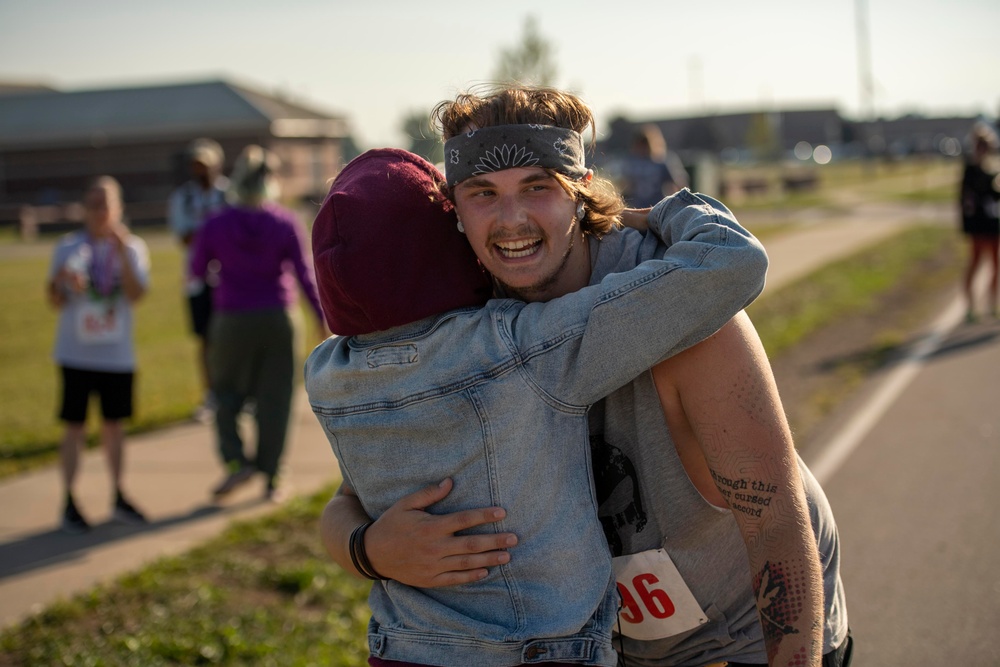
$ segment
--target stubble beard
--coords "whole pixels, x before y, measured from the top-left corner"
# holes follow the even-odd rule
[[[577,238],[576,230],[577,220],[574,215],[569,232],[571,240],[558,265],[548,274],[535,283],[524,287],[515,287],[506,283],[494,275],[493,279],[499,287],[499,293],[507,297],[529,302],[544,302],[563,295],[551,294],[546,294],[558,281],[566,269]]]

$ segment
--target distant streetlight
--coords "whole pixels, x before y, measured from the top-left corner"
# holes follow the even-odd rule
[[[873,75],[872,70],[869,16],[867,0],[855,0],[856,16],[860,101],[860,113],[866,128],[864,133],[865,153],[869,155],[873,153],[880,153],[884,150],[885,142],[879,130],[875,112]]]
[[[870,32],[868,21],[868,15],[867,0],[856,0],[856,18],[859,80],[860,97],[859,102],[863,120],[874,121],[874,90],[871,61]]]

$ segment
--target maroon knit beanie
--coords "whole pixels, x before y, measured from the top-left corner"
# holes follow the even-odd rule
[[[456,227],[457,219],[452,205],[441,191],[444,178],[435,167],[418,156],[400,149],[373,149],[352,160],[335,179],[311,230],[314,263],[322,306],[331,332],[341,335],[355,335],[384,330],[461,307],[483,305],[491,295],[491,281],[478,262],[465,237]]]

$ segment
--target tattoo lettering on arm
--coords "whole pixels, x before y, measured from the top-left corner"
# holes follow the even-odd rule
[[[715,484],[733,512],[740,515],[744,538],[750,548],[773,547],[780,538],[781,529],[788,522],[796,522],[796,516],[787,496],[788,489],[778,481],[784,478],[779,469],[781,464],[770,457],[738,452],[734,445],[729,451],[717,453],[709,470]]]
[[[749,320],[743,315],[674,364],[658,367],[657,388],[669,399],[679,399],[682,416],[667,412],[674,405],[668,399],[664,406],[673,432],[696,437],[704,461],[688,453],[685,465],[704,488],[730,508],[747,549],[750,568],[747,573],[759,614],[770,664],[818,667],[822,649],[823,609],[822,573],[810,522],[808,501],[802,484],[794,444],[766,356]]]
[[[711,476],[733,510],[740,512],[750,517],[761,518],[764,508],[769,507],[774,499],[779,487],[773,483],[763,480],[743,478],[731,479],[718,473],[714,469],[710,469]]]

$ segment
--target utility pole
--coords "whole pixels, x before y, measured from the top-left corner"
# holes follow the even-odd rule
[[[855,0],[858,59],[859,89],[859,108],[862,122],[866,123],[866,130],[864,134],[866,153],[876,147],[875,143],[879,134],[876,128],[874,97],[874,87],[871,60],[870,32],[867,0]]]
[[[866,0],[856,0],[856,20],[859,82],[860,94],[859,99],[862,118],[869,121],[874,119],[873,85],[872,78],[870,38],[867,4]]]

